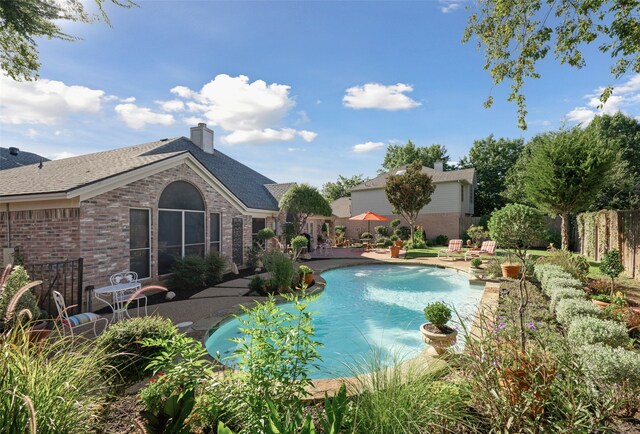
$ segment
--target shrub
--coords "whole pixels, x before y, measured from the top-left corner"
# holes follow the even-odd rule
[[[375,229],[376,234],[381,237],[388,237],[389,235],[389,227],[381,225],[380,226],[376,226]]]
[[[452,314],[452,310],[445,303],[441,302],[434,302],[427,305],[424,310],[424,314],[427,321],[432,324],[441,329],[442,329],[451,318]]]
[[[303,248],[308,247],[309,247],[309,241],[305,236],[299,235],[291,239],[291,246],[293,250],[294,254],[294,260],[296,260],[300,254]]]
[[[258,261],[261,260],[261,256],[264,250],[260,247],[255,244],[253,244],[246,248],[245,257],[246,263],[249,268],[256,268]]]
[[[472,267],[477,268],[478,268],[481,266],[482,262],[482,260],[478,258],[474,258],[470,263]]]
[[[170,280],[171,286],[176,289],[201,289],[206,287],[206,280],[207,264],[204,258],[194,255],[190,255],[183,258],[175,257],[173,266],[171,270],[173,274],[171,275]]]
[[[373,237],[373,235],[369,232],[363,232],[360,236],[361,239],[372,239]]]
[[[571,277],[565,277],[557,276],[546,279],[545,283],[542,287],[544,291],[549,297],[554,290],[554,289],[559,287],[581,289],[583,285],[580,281]]]
[[[270,228],[264,228],[259,230],[257,234],[257,238],[260,243],[264,243],[269,240],[275,237],[276,235],[274,231]]]
[[[558,287],[554,287],[554,290],[550,294],[550,308],[551,312],[554,312],[556,307],[560,300],[567,299],[585,299],[585,293],[582,291],[574,288]]]
[[[255,275],[250,281],[248,285],[248,288],[253,291],[261,292],[265,290],[266,283],[267,283],[265,279],[258,275]]]
[[[127,319],[116,323],[107,328],[96,340],[96,344],[107,352],[112,354],[110,363],[117,369],[124,385],[132,384],[144,378],[148,374],[144,371],[151,359],[158,355],[162,347],[143,346],[143,341],[148,338],[167,340],[177,335],[178,331],[170,319],[157,316],[149,316]]]
[[[507,260],[504,256],[492,256],[485,267],[485,273],[489,276],[500,276],[502,272],[501,265],[503,263]]]
[[[624,346],[628,344],[630,339],[625,325],[615,321],[602,319],[591,317],[582,317],[573,321],[569,327],[567,337],[570,343],[576,347],[586,345],[597,344],[601,344],[613,347]]]
[[[7,329],[13,327],[16,323],[15,318],[21,317],[25,320],[33,319],[37,319],[40,313],[35,297],[32,291],[28,290],[19,299],[12,314],[13,318],[9,321],[5,322],[8,307],[17,293],[26,285],[31,281],[29,276],[23,266],[14,266],[4,285],[4,290],[0,292],[0,329]],[[19,313],[24,311],[28,311],[31,318],[25,317]]]
[[[534,267],[534,275],[536,279],[541,283],[543,278],[547,273],[552,272],[563,272],[564,270],[559,265],[553,264],[549,264],[543,261],[539,260]]]
[[[346,226],[342,225],[336,225],[335,227],[335,231],[336,235],[343,234],[346,232]]]
[[[614,289],[615,279],[625,270],[621,262],[620,253],[617,249],[613,249],[606,252],[604,257],[600,264],[600,269],[603,273],[611,278],[611,294],[613,294]]]
[[[575,299],[563,299],[558,302],[555,309],[558,322],[564,326],[569,327],[572,321],[582,316],[601,317],[603,312],[591,302],[585,300]]]
[[[484,227],[480,226],[471,225],[468,229],[466,233],[471,240],[474,244],[478,244],[485,239],[489,238],[489,233]]]
[[[276,288],[280,291],[286,291],[291,288],[292,280],[295,273],[294,266],[294,262],[284,253],[277,250],[264,253],[263,261],[265,268],[270,274],[272,286]]]
[[[383,243],[383,247],[389,247],[393,245],[394,243],[395,242],[390,239],[388,238],[389,239],[384,239]]]
[[[406,240],[409,238],[410,234],[411,233],[409,228],[405,226],[400,226],[395,229],[394,234],[400,238],[402,240]]]
[[[211,286],[221,282],[223,279],[223,274],[226,267],[227,261],[225,257],[221,255],[217,252],[210,252],[207,256],[205,260],[205,279],[206,285]]]
[[[395,235],[392,235],[388,238],[393,242],[397,241],[399,240],[398,236],[394,234]]]
[[[304,265],[300,265],[302,266],[299,266],[299,272],[305,275],[313,273],[313,270],[309,267]]]
[[[390,226],[395,229],[395,228],[399,227],[401,223],[400,219],[394,219],[390,221]]]
[[[512,254],[516,255],[522,262],[525,262],[527,249],[535,243],[539,238],[545,227],[542,215],[538,210],[521,204],[509,204],[498,210],[493,212],[488,224],[488,228],[492,239],[501,247],[508,250],[510,263]]]
[[[433,241],[434,241],[435,245],[447,245],[449,240],[447,236],[446,235],[440,234],[435,237]]]
[[[586,257],[579,254],[575,254],[565,250],[557,249],[551,252],[548,256],[543,259],[545,264],[553,265],[557,265],[576,279],[585,282],[589,271],[589,263]]]

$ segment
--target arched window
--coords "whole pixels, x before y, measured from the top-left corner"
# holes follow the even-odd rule
[[[182,181],[175,181],[167,186],[162,193],[159,200],[158,229],[158,274],[161,275],[169,273],[175,257],[182,257],[190,255],[204,256],[205,250],[205,238],[204,234],[205,218],[205,208],[204,201],[200,193],[192,184]]]

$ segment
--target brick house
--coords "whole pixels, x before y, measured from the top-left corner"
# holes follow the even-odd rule
[[[0,171],[0,246],[9,252],[18,247],[26,263],[59,261],[84,257],[84,285],[104,286],[111,274],[128,269],[136,271],[141,278],[155,279],[169,273],[174,256],[203,255],[211,251],[218,251],[240,266],[245,262],[245,252],[258,230],[265,227],[276,228],[279,214],[278,199],[290,184],[281,185],[214,149],[214,133],[204,124],[191,128],[190,139],[183,137],[169,139],[118,149]]]
[[[474,215],[474,191],[476,186],[475,169],[468,169],[445,171],[441,162],[436,162],[435,168],[423,167],[421,172],[431,175],[435,189],[431,197],[431,202],[422,209],[417,220],[417,224],[423,227],[428,238],[433,238],[440,234],[446,235],[449,239],[461,237],[460,217]],[[393,213],[391,204],[387,200],[384,190],[387,177],[392,173],[401,173],[407,167],[401,167],[392,171],[382,174],[351,189],[351,198],[341,198],[332,203],[334,225],[346,225],[346,237],[351,238],[358,238],[361,233],[367,230],[369,222],[348,220],[351,217],[369,211],[382,215],[391,219],[400,219],[405,226],[409,224],[402,217]],[[388,225],[389,222],[371,222],[371,228],[380,225]]]

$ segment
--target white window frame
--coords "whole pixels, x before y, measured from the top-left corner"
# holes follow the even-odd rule
[[[209,239],[207,247],[211,253],[211,245],[217,243],[219,248],[218,253],[222,256],[222,238],[223,240],[222,233],[222,212],[209,212]],[[211,235],[212,231],[211,224],[211,214],[218,214],[218,224],[219,240],[216,242],[211,241]]]
[[[131,251],[148,250],[149,260],[148,277],[140,278],[138,280],[147,280],[151,278],[152,258],[151,259],[152,249],[152,233],[151,224],[152,226],[151,218],[152,210],[151,208],[137,207],[129,207],[129,210],[142,210],[147,211],[148,219],[148,238],[149,248],[144,248],[132,249],[129,245],[129,269],[131,266]],[[131,237],[131,215],[129,212],[129,240]]]

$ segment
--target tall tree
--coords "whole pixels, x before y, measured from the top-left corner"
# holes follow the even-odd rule
[[[462,42],[468,42],[475,34],[478,40],[478,48],[484,48],[485,60],[484,69],[489,70],[495,85],[507,80],[511,81],[511,91],[507,99],[517,104],[520,128],[526,129],[526,103],[522,88],[526,80],[541,77],[535,66],[552,50],[559,63],[582,69],[586,64],[582,51],[583,46],[599,40],[599,50],[603,53],[609,53],[612,59],[611,75],[617,79],[629,71],[640,72],[640,28],[639,7],[637,1],[604,0],[578,1],[570,0],[521,0],[515,1],[493,0],[477,0],[478,12],[471,14]],[[611,94],[612,88],[607,86],[601,94],[601,101],[605,102]],[[490,95],[484,106],[491,106],[493,99]]]
[[[434,163],[439,160],[443,161],[444,169],[448,168],[447,164],[450,158],[447,150],[445,146],[438,144],[422,147],[417,147],[410,139],[406,145],[388,145],[382,165],[383,169],[379,170],[380,174],[394,169],[418,161],[424,166],[433,167]]]
[[[64,33],[59,25],[60,21],[77,21],[87,23],[98,21],[110,22],[104,8],[106,0],[94,0],[99,10],[99,15],[94,16],[87,12],[82,0],[0,0],[0,67],[7,75],[15,80],[32,80],[37,78],[37,73],[40,66],[36,38],[58,39],[66,41],[76,41],[77,37]],[[107,1],[121,7],[131,7],[136,5],[132,0],[109,0]]]
[[[279,203],[279,208],[284,211],[293,215],[294,221],[294,226],[296,234],[301,234],[305,223],[310,215],[331,216],[332,212],[330,205],[317,189],[307,184],[295,184],[283,195]]]
[[[524,140],[500,138],[496,140],[492,134],[486,138],[475,141],[469,152],[469,156],[464,156],[459,163],[459,168],[475,168],[477,184],[474,200],[475,215],[489,215],[495,210],[503,207],[506,203],[506,199],[502,194],[505,189],[505,181],[507,172],[517,161],[524,147]]]
[[[422,172],[422,163],[419,161],[415,161],[408,166],[406,171],[402,174],[393,174],[389,175],[386,181],[385,190],[386,197],[393,208],[393,212],[402,216],[406,219],[410,227],[411,240],[413,240],[414,228],[420,210],[431,201],[431,196],[435,189],[430,176]]]
[[[602,188],[610,176],[615,157],[615,152],[599,144],[591,142],[587,134],[579,128],[542,134],[533,150],[524,179],[524,190],[529,200],[541,210],[554,215],[560,215],[561,219],[562,248],[566,250],[569,244],[568,225],[568,214],[585,210],[593,201],[595,196]]]
[[[369,178],[365,177],[360,173],[349,178],[339,175],[337,182],[327,182],[322,187],[322,195],[330,202],[343,197],[350,197],[351,195],[350,189],[364,182],[369,180]]]

